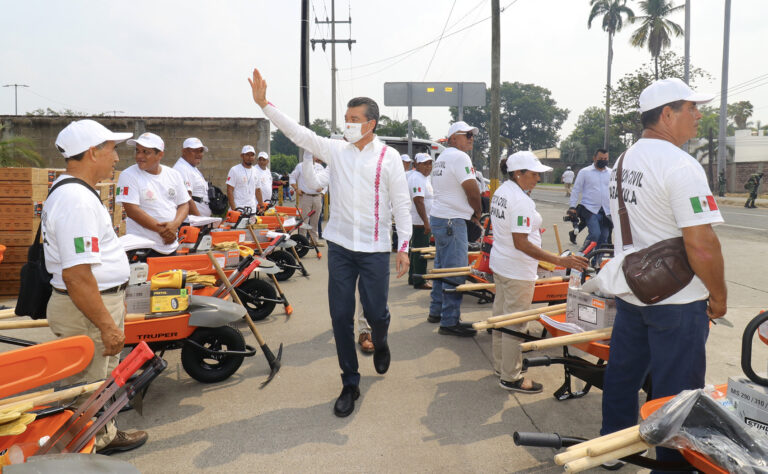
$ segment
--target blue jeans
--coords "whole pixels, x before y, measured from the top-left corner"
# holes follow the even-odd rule
[[[588,230],[588,234],[582,249],[587,247],[592,242],[597,242],[597,249],[603,244],[608,242],[610,235],[612,224],[610,217],[607,216],[602,208],[600,209],[598,213],[593,213],[583,207],[582,216],[586,223]]]
[[[604,379],[602,406],[602,436],[637,424],[638,408],[638,393],[646,377],[650,373],[653,399],[676,395],[684,390],[702,388],[705,382],[706,360],[705,346],[709,331],[709,319],[706,313],[707,300],[677,305],[637,306],[616,298],[617,312],[610,343],[610,353]],[[681,460],[676,450],[657,448],[657,460]]]
[[[341,377],[343,385],[359,385],[360,377],[358,370],[358,363],[354,330],[355,302],[355,287],[357,283],[365,316],[371,328],[372,342],[377,349],[387,347],[387,335],[390,319],[387,303],[389,286],[390,252],[355,252],[328,241],[328,268],[329,272],[328,287],[329,306],[338,359],[342,373]]]
[[[463,267],[468,265],[468,245],[466,223],[462,218],[446,219],[430,216],[430,223],[435,240],[436,252],[434,262],[434,269],[442,268]],[[458,325],[460,317],[460,307],[462,299],[462,293],[443,294],[443,289],[446,284],[450,287],[464,283],[466,277],[454,277],[442,279],[451,283],[444,283],[438,280],[433,280],[433,288],[431,292],[431,301],[429,315],[441,316],[441,326],[450,327]]]

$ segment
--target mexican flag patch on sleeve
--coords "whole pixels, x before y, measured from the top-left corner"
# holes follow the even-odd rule
[[[118,187],[117,190],[117,195],[128,195],[128,186],[124,186],[122,187]]]
[[[74,241],[75,252],[78,254],[83,253],[99,253],[99,241],[97,237],[76,237]]]
[[[718,209],[717,203],[712,195],[707,196],[691,197],[690,201],[694,214],[696,214],[704,212],[717,211]]]
[[[530,227],[530,218],[528,217],[522,216],[518,216],[517,219],[517,225],[520,226]]]

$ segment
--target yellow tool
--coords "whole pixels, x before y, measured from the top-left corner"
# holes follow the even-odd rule
[[[240,256],[244,258],[249,256],[253,256],[254,254],[254,249],[251,248],[247,246],[240,245],[238,247],[240,254]]]
[[[170,270],[156,274],[151,277],[151,290],[155,290],[159,289],[168,288],[178,289],[182,288],[186,285],[187,273],[185,270]]]

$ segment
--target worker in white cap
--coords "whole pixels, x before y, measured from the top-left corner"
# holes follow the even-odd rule
[[[447,148],[433,165],[431,179],[434,192],[434,199],[430,215],[430,223],[436,246],[435,269],[441,268],[464,267],[468,265],[468,249],[467,220],[478,226],[481,213],[481,198],[473,165],[467,153],[472,149],[478,129],[460,121],[452,124],[448,132]],[[434,279],[428,318],[429,322],[441,324],[438,334],[469,337],[476,335],[476,329],[460,323],[460,308],[462,293],[443,293],[443,282]],[[450,279],[456,285],[463,283],[464,277],[454,277]]]
[[[112,225],[112,220],[94,188],[99,181],[110,178],[119,159],[115,146],[131,137],[133,133],[114,133],[95,121],[86,119],[72,122],[59,133],[55,144],[66,160],[66,170],[53,184],[48,197],[43,206],[41,226],[46,267],[52,276],[50,281],[53,291],[47,305],[47,318],[51,331],[60,338],[84,335],[93,341],[93,358],[84,370],[63,381],[67,384],[93,383],[105,379],[119,363],[119,356],[124,344],[125,292],[130,274],[129,263]],[[103,454],[134,449],[144,444],[149,437],[145,431],[119,432],[113,420],[95,434],[96,452]]]
[[[135,145],[135,164],[120,173],[116,202],[122,203],[127,216],[126,233],[145,237],[155,242],[151,256],[174,254],[178,246],[177,237],[178,229],[188,214],[189,208],[188,204],[191,200],[182,176],[175,170],[160,163],[164,154],[164,142],[158,135],[147,132],[134,139],[128,140],[127,145]]]
[[[209,207],[208,184],[199,168],[202,161],[204,152],[209,151],[199,138],[193,137],[189,137],[183,143],[181,156],[172,167],[181,174],[185,184],[192,199],[189,203],[189,214],[199,216],[210,217],[211,211]]]
[[[244,145],[241,151],[241,163],[232,167],[229,171],[226,182],[227,184],[227,195],[230,209],[249,209],[255,212],[257,205],[256,197],[257,183],[254,166],[256,158],[256,153],[254,147],[250,145]]]
[[[415,167],[412,172],[407,174],[409,192],[411,199],[411,216],[413,227],[411,243],[411,248],[421,248],[430,246],[431,229],[429,219],[434,196],[430,175],[432,170],[433,162],[431,155],[427,153],[416,153],[415,158]],[[411,252],[410,256],[411,262],[409,269],[409,283],[416,289],[432,290],[432,286],[430,282],[414,275],[422,275],[427,273],[427,263],[420,252]]]
[[[727,290],[724,275],[724,263],[719,240],[712,226],[724,222],[709,186],[706,174],[699,162],[680,147],[696,135],[701,114],[697,104],[709,102],[715,96],[695,92],[679,78],[656,80],[640,94],[639,101],[643,131],[641,138],[616,161],[610,183],[610,208],[615,220],[614,235],[615,255],[595,278],[602,291],[616,295],[616,314],[611,337],[610,360],[606,370],[603,389],[601,434],[605,435],[635,425],[638,414],[638,391],[649,374],[655,398],[677,395],[680,391],[705,387],[706,345],[711,320],[724,316],[727,310]],[[628,250],[641,251],[662,241],[681,237],[694,276],[682,289],[660,301],[649,304],[641,301],[628,286],[621,267]],[[666,461],[681,459],[677,450],[657,448],[656,459]],[[624,205],[620,206],[617,178],[621,176],[621,197]],[[620,215],[623,206],[627,213]]]
[[[567,166],[565,171],[562,174],[561,179],[565,189],[565,193],[566,197],[570,197],[571,193],[571,188],[572,190],[575,174],[571,167],[572,166]]]
[[[273,180],[272,174],[269,166],[270,162],[269,155],[265,150],[258,153],[257,160],[257,165],[254,169],[257,184],[256,191],[256,195],[257,205],[261,208],[267,207],[272,198],[272,192],[273,188],[272,184]]]
[[[405,169],[406,174],[410,171],[412,170],[412,165],[413,161],[411,158],[408,154],[401,154],[401,159],[403,163],[404,171]]]

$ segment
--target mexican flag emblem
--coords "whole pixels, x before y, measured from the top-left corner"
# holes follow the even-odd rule
[[[78,254],[87,252],[92,253],[99,253],[99,242],[97,237],[76,237],[74,241],[75,252]]]
[[[690,200],[694,214],[697,214],[703,212],[715,211],[719,209],[714,198],[712,195],[707,196],[691,197]]]
[[[524,226],[529,227],[530,225],[530,217],[518,216],[517,221],[517,225],[520,226]]]
[[[126,186],[122,187],[118,187],[117,190],[117,195],[128,195],[128,189],[130,189]]]

